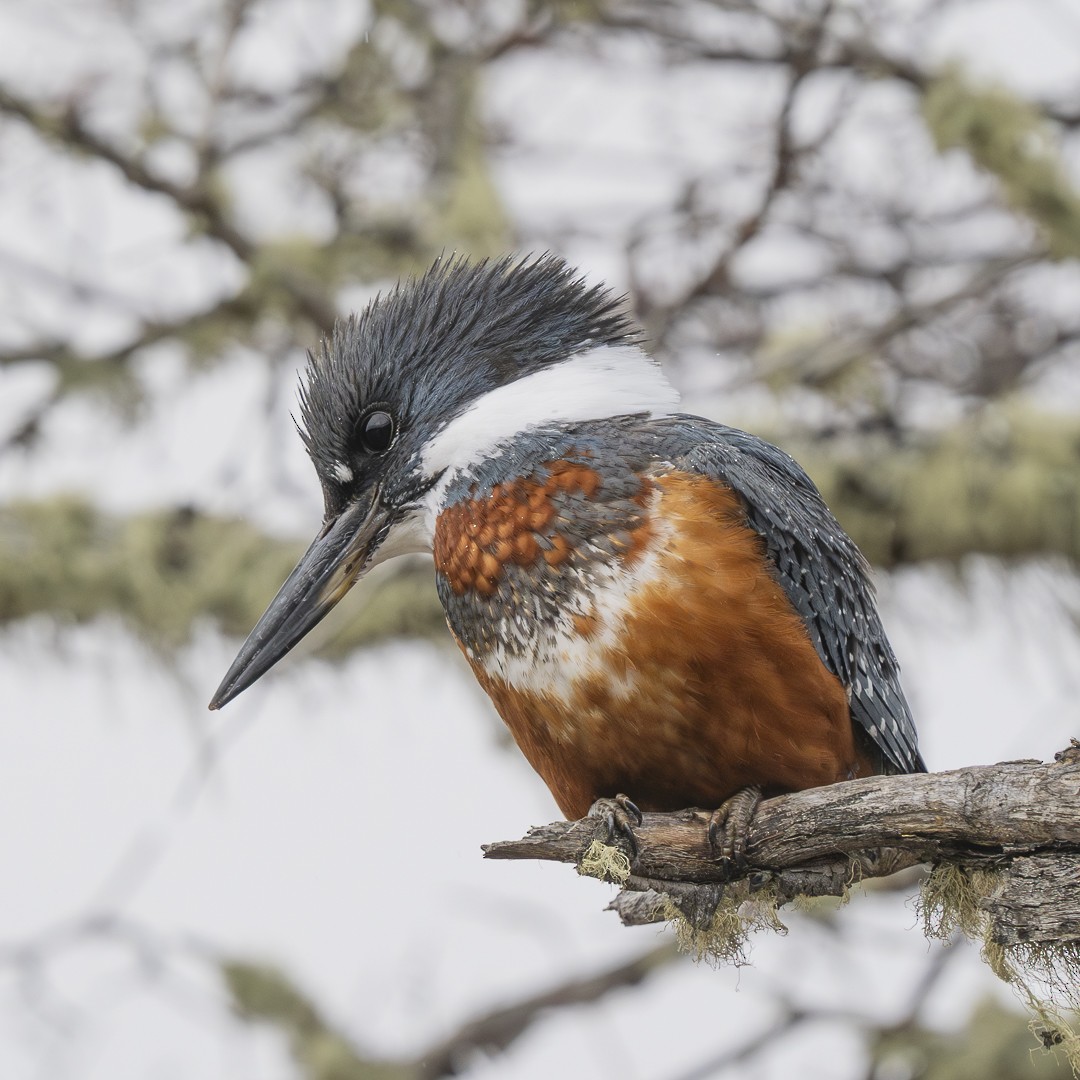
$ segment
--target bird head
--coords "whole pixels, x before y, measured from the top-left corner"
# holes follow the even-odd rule
[[[470,262],[463,259],[438,260],[425,275],[373,300],[361,314],[341,321],[310,359],[300,387],[300,433],[321,482],[325,509],[322,528],[246,640],[209,706],[218,709],[263,675],[336,605],[368,568],[395,555],[430,550],[441,497],[455,476],[497,453],[521,433],[545,425],[640,413],[668,413],[678,399],[656,364],[645,355],[617,297],[602,287],[589,286],[557,256],[545,255],[535,259]]]

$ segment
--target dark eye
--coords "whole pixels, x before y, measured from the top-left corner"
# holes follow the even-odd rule
[[[373,411],[360,421],[357,431],[361,445],[367,451],[371,453],[382,453],[390,447],[395,433],[393,417],[386,411]]]

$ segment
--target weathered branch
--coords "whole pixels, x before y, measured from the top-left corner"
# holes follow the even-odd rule
[[[634,834],[639,848],[615,906],[627,923],[657,921],[662,893],[682,909],[715,906],[719,885],[736,900],[767,889],[782,905],[797,896],[841,895],[857,879],[884,876],[920,863],[952,863],[968,871],[989,870],[1001,872],[992,891],[979,901],[990,919],[990,940],[1005,945],[1027,942],[1080,942],[1080,744],[1075,743],[1054,762],[1017,761],[934,774],[863,779],[769,799],[759,807],[750,829],[746,868],[732,878],[711,852],[707,836],[709,812],[698,810],[646,815]],[[524,839],[486,845],[488,858],[537,859],[581,863],[594,840],[605,839],[603,822],[587,819],[535,827]]]

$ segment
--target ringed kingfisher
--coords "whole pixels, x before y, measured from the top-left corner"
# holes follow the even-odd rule
[[[719,858],[742,861],[749,818],[761,797],[873,774],[925,771],[896,661],[877,612],[867,564],[801,467],[780,449],[751,434],[677,411],[678,398],[611,291],[587,284],[561,258],[549,254],[517,261],[438,260],[427,273],[376,299],[359,315],[341,321],[310,359],[300,390],[301,434],[321,484],[326,512],[321,530],[245,642],[209,706],[219,708],[259,678],[318,623],[371,566],[402,553],[432,553],[438,592],[451,633],[521,749],[569,819],[598,812],[630,837],[641,810],[714,809],[709,833]]]

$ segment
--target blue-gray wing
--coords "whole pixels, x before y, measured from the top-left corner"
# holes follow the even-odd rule
[[[899,666],[879,619],[868,563],[834,517],[805,471],[787,454],[763,440],[742,431],[694,419],[694,446],[674,459],[677,466],[719,480],[736,491],[744,503],[748,525],[761,536],[778,581],[805,624],[820,658],[848,690],[851,714],[880,751],[888,771],[925,772],[911,715],[899,681]]]

